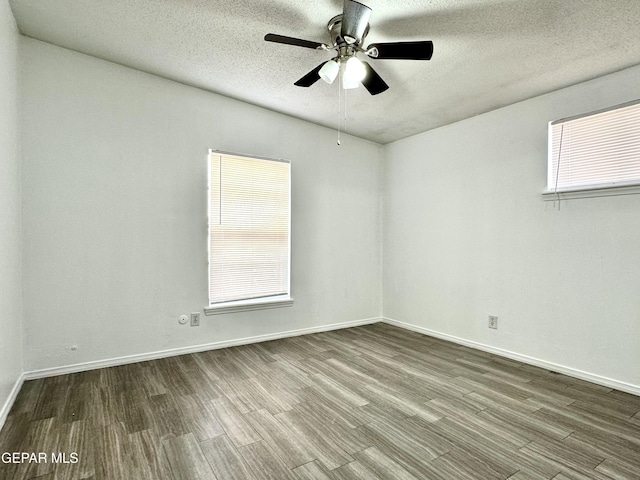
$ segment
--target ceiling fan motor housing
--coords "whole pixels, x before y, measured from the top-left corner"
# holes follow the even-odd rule
[[[343,46],[354,45],[359,46],[364,40],[369,32],[370,27],[368,23],[366,25],[362,30],[362,32],[358,38],[353,38],[355,37],[345,35],[346,39],[342,37],[342,21],[343,15],[339,14],[332,18],[328,23],[328,28],[332,46],[338,48]]]

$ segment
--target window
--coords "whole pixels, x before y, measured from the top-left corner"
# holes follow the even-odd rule
[[[593,113],[556,121],[549,124],[549,137],[547,193],[557,193],[584,190],[607,189],[640,185],[640,103],[636,102]]]
[[[290,290],[290,166],[288,162],[248,157],[211,151],[209,155],[209,308],[205,309],[206,314],[225,313],[232,311],[291,305]]]

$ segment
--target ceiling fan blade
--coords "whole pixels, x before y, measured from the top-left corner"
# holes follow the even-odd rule
[[[367,27],[371,13],[371,9],[365,5],[353,0],[344,0],[343,13],[341,23],[341,36],[347,43],[351,44],[356,43],[361,41]]]
[[[325,44],[286,36],[275,34],[270,33],[265,35],[264,40],[271,42],[291,45],[315,49],[324,49],[329,48]]]
[[[319,70],[328,62],[324,62],[319,65],[311,71],[301,78],[293,84],[300,87],[309,87],[315,83],[320,79]]]
[[[386,83],[373,68],[366,61],[362,61],[366,71],[366,75],[361,82],[371,95],[376,95],[385,91],[390,87]]]
[[[413,42],[374,43],[368,46],[366,51],[371,53],[367,53],[371,58],[384,59],[424,60],[430,60],[433,53],[433,41],[415,41]],[[377,50],[377,56],[375,53]]]

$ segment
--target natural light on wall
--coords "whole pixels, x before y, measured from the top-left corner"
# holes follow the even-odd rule
[[[290,164],[286,162],[224,154],[212,151],[209,156],[209,306],[236,304],[240,301],[256,303],[277,299],[288,298],[290,293]]]
[[[556,121],[549,124],[549,142],[547,192],[564,192],[636,185],[640,185],[640,103],[636,102],[593,113]]]

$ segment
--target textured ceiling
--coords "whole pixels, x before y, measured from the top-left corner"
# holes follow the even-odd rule
[[[434,40],[434,58],[430,61],[370,60],[371,64],[392,88],[378,96],[370,96],[363,87],[347,92],[347,132],[382,144],[640,63],[640,0],[408,0],[402,1],[360,0],[373,9],[366,44],[389,41]],[[241,100],[333,128],[338,124],[338,81],[331,86],[320,81],[309,88],[294,87],[293,82],[332,55],[328,52],[264,42],[266,32],[329,43],[326,25],[330,18],[342,11],[342,0],[70,0],[9,0],[21,32],[27,36]]]

